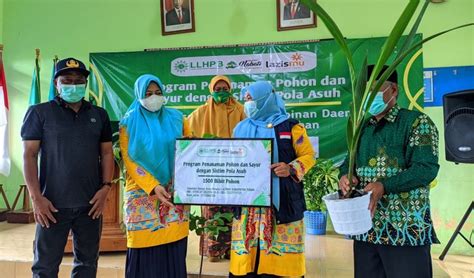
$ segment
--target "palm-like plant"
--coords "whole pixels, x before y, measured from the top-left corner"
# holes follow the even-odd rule
[[[313,11],[324,23],[345,55],[348,64],[351,81],[352,91],[352,100],[350,108],[350,114],[347,126],[347,140],[349,160],[348,167],[348,178],[351,184],[351,191],[353,190],[352,178],[354,175],[354,167],[357,147],[362,129],[367,120],[370,118],[369,109],[378,91],[383,84],[395,70],[398,65],[410,54],[417,50],[426,42],[448,32],[465,27],[474,25],[474,23],[470,23],[458,26],[430,36],[420,41],[415,41],[414,38],[430,0],[425,0],[414,23],[391,64],[386,70],[382,72],[384,66],[392,55],[396,47],[402,40],[402,36],[416,12],[420,4],[420,0],[410,0],[386,40],[379,57],[370,76],[367,76],[367,55],[361,67],[357,70],[353,60],[353,56],[343,35],[338,26],[325,10],[314,0],[302,0],[301,2]],[[345,196],[349,196],[352,193],[348,192]]]

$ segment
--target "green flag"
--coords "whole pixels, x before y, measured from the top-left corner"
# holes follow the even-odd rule
[[[56,55],[55,58],[53,60],[52,72],[51,76],[50,85],[49,91],[48,100],[53,100],[57,94],[57,91],[54,82],[55,67],[58,60],[58,58]]]
[[[32,78],[32,83],[30,93],[29,104],[30,106],[41,102],[40,78],[39,55],[39,49],[36,49],[36,54],[35,65]]]

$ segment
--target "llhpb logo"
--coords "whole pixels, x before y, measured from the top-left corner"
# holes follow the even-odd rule
[[[181,61],[177,61],[174,65],[174,69],[178,72],[185,72],[189,67],[188,63],[185,61],[179,60]]]

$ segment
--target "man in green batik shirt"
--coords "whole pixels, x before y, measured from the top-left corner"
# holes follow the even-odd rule
[[[370,108],[370,112],[373,116],[366,124],[361,135],[355,163],[356,176],[353,181],[366,192],[373,191],[369,207],[373,218],[373,228],[366,233],[354,237],[354,257],[355,277],[432,277],[432,270],[430,250],[431,244],[438,243],[431,219],[429,198],[430,184],[436,177],[439,169],[438,158],[438,130],[429,117],[421,112],[407,110],[399,107],[397,103],[398,94],[397,75],[395,71],[382,86]],[[347,176],[348,168],[347,159],[341,168],[339,186],[343,193],[349,191],[349,182]],[[369,66],[369,76],[374,66]]]

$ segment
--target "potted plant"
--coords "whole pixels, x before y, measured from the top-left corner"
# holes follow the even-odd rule
[[[367,54],[361,66],[356,68],[351,51],[348,46],[342,33],[337,25],[325,10],[314,0],[302,0],[301,2],[313,11],[323,22],[336,41],[345,57],[349,68],[351,81],[352,101],[350,105],[350,114],[347,126],[348,164],[348,179],[351,183],[350,190],[344,197],[336,193],[327,194],[324,198],[335,229],[337,233],[354,235],[366,232],[372,227],[372,223],[369,210],[367,209],[370,198],[370,193],[363,196],[354,196],[355,187],[352,183],[354,172],[356,153],[362,129],[366,122],[370,117],[368,111],[378,91],[400,63],[409,55],[420,48],[424,43],[448,32],[461,28],[474,25],[474,23],[466,24],[452,28],[415,42],[414,38],[423,16],[431,0],[425,0],[423,5],[407,36],[402,38],[404,32],[412,20],[420,4],[420,0],[409,0],[406,6],[386,40],[372,72],[370,76],[367,76]],[[382,72],[383,67],[388,63],[390,58],[390,66]]]
[[[214,240],[217,240],[221,232],[226,232],[230,229],[226,223],[232,222],[233,214],[231,213],[225,213],[217,212],[212,218],[208,219],[200,215],[196,215],[195,213],[190,213],[189,226],[190,231],[195,231],[196,235],[200,237],[201,255],[199,277],[202,277],[202,272],[204,255],[203,248],[204,247],[202,234],[205,233]]]
[[[326,234],[327,213],[325,204],[322,198],[326,195],[337,190],[338,186],[338,174],[339,172],[333,161],[329,159],[318,159],[317,163],[307,174],[304,179],[304,191],[307,208],[304,214],[306,233],[314,235],[322,235]]]
[[[113,181],[111,182],[116,183],[123,183],[124,187],[125,185],[126,173],[126,168],[123,161],[120,147],[119,136],[119,132],[115,132],[112,136],[113,140],[113,152],[114,160],[116,168],[118,168],[119,171],[118,176],[116,174]]]

